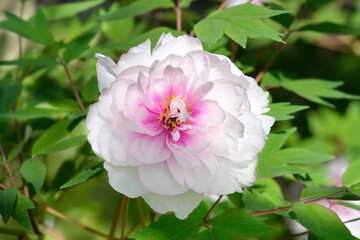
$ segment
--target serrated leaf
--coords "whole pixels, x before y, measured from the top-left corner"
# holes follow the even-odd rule
[[[21,173],[25,180],[32,184],[36,192],[39,192],[44,183],[46,174],[46,168],[44,164],[38,159],[34,158],[36,159],[29,159],[25,161],[22,165],[20,169],[20,173]]]
[[[305,204],[296,201],[293,205],[293,209],[298,218],[299,223],[315,234],[319,239],[334,240],[353,240],[354,238],[339,217],[331,210],[321,205],[311,203]]]
[[[192,218],[188,218],[184,220],[177,219],[174,214],[170,214],[163,217],[154,223],[151,224],[147,227],[134,235],[129,237],[140,240],[148,240],[152,239],[161,240],[181,240],[188,239],[194,236],[199,230],[202,224],[202,220]]]
[[[296,105],[292,105],[289,103],[285,102],[281,102],[279,103],[273,103],[268,105],[268,106],[270,109],[270,111],[265,113],[267,115],[275,117],[276,121],[282,121],[292,119],[295,117],[291,115],[288,115],[308,108],[310,108],[308,106]]]
[[[71,17],[74,16],[79,13],[99,5],[104,2],[106,1],[104,0],[90,0],[92,1],[86,0],[88,1],[74,2],[72,3],[58,4],[44,9],[44,13],[48,20],[54,20]]]
[[[61,189],[69,187],[86,181],[98,175],[104,171],[105,170],[103,166],[104,162],[101,162],[90,168],[83,171],[82,172],[60,187]]]
[[[300,199],[302,200],[306,199],[315,198],[319,198],[327,196],[343,191],[347,189],[346,187],[340,187],[332,186],[330,187],[309,187],[302,190]]]
[[[257,6],[253,4],[242,4],[237,6],[223,10],[214,12],[199,22],[194,27],[194,31],[199,39],[209,45],[211,45],[221,38],[225,32],[225,34],[245,49],[248,37],[253,38],[269,38],[276,41],[282,42],[281,38],[282,34],[270,28],[261,21],[260,18],[266,18],[290,12],[285,10],[273,10],[268,8]]]
[[[14,210],[17,197],[17,192],[16,188],[12,187],[8,187],[10,188],[4,190],[0,190],[0,212],[2,216],[3,222],[6,224],[8,221]]]
[[[14,211],[13,210],[13,215],[12,215],[15,220],[25,228],[31,231],[31,225],[27,209],[31,209],[35,208],[35,206],[32,201],[23,195],[21,194],[17,194],[17,199]]]
[[[341,35],[360,35],[360,28],[356,28],[348,25],[344,25],[330,22],[321,22],[323,23],[312,24],[306,25],[297,30],[300,31],[313,31],[323,33]]]
[[[343,84],[342,82],[331,81],[327,81],[320,79],[301,79],[293,81],[283,81],[281,84],[284,88],[297,94],[307,99],[316,103],[332,107],[334,106],[320,97],[328,98],[345,99],[359,99],[360,96],[353,95],[341,92],[335,89]]]
[[[66,63],[67,61],[67,63],[81,55],[81,54],[89,48],[89,44],[92,39],[93,39],[97,32],[99,27],[98,25],[97,25],[92,28],[71,41],[72,42],[68,43],[63,54],[63,58]]]
[[[0,114],[0,119],[3,118],[11,118],[19,120],[32,119],[38,118],[51,116],[63,113],[66,113],[67,111],[63,109],[43,108],[26,108],[28,109],[21,110],[14,112],[7,113],[3,114]]]
[[[179,36],[184,34],[184,32],[179,32],[173,29],[172,29],[165,27],[159,27],[148,31],[148,32],[144,33],[141,35],[132,39],[129,41],[107,45],[106,48],[119,50],[126,51],[133,47],[133,46],[141,43],[148,39],[150,39],[152,48],[154,47],[162,34],[171,32],[174,36]]]
[[[4,61],[0,61],[0,65],[17,65],[21,66],[34,65],[50,65],[59,64],[54,56],[53,58],[43,59],[26,59],[14,60]]]
[[[36,155],[40,154],[48,148],[55,144],[66,136],[69,132],[68,128],[72,122],[72,120],[68,119],[63,119],[65,120],[58,121],[43,133],[40,138],[38,138],[32,147],[32,151],[31,152],[33,157]]]
[[[30,20],[26,21],[10,13],[6,13],[7,20],[0,22],[0,28],[6,28],[6,29],[22,36],[28,39],[46,46],[53,48],[55,47],[55,43],[53,38],[47,27],[47,20],[43,12],[42,8],[39,8],[36,13]]]
[[[87,136],[85,135],[80,135],[82,136],[78,136],[67,139],[59,142],[42,151],[41,154],[45,154],[44,155],[57,152],[62,151],[69,148],[73,147],[79,144],[83,143],[87,141]]]
[[[130,4],[123,7],[115,11],[110,12],[100,17],[100,20],[111,20],[127,18],[137,16],[144,13],[160,8],[166,8],[174,6],[174,5],[173,1],[169,0],[150,0],[152,1],[144,0],[138,0],[130,3]]]
[[[351,163],[342,177],[342,181],[343,185],[349,186],[360,182],[360,159],[359,159],[356,161]]]
[[[278,229],[270,226],[266,224],[260,219],[249,214],[239,209],[228,209],[223,213],[217,216],[210,220],[210,223],[214,230],[217,229],[236,236],[241,236],[254,237],[266,235]]]
[[[259,177],[272,177],[279,176],[290,173],[307,173],[312,172],[311,169],[307,169],[303,164],[315,163],[324,162],[333,159],[332,155],[315,152],[304,149],[291,148],[287,148],[271,154],[261,153],[259,156],[258,166],[257,167],[256,172]]]

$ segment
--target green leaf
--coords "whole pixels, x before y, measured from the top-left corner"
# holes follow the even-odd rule
[[[0,22],[0,28],[6,28],[6,29],[22,36],[28,39],[46,46],[53,48],[55,47],[55,43],[51,34],[48,29],[47,24],[47,20],[41,7],[36,13],[30,20],[26,21],[10,13],[6,13],[7,20]]]
[[[356,161],[351,163],[342,177],[342,181],[343,185],[345,185],[349,186],[360,182],[360,159],[359,159]]]
[[[18,112],[13,112],[2,114],[0,114],[0,119],[3,118],[11,118],[19,120],[32,119],[46,117],[66,112],[64,109],[41,108],[27,108],[27,109],[16,111]]]
[[[329,209],[321,205],[311,203],[305,204],[296,201],[293,205],[293,209],[299,221],[299,223],[315,234],[319,239],[334,240],[353,240],[354,238],[344,224],[336,214],[336,213]]]
[[[89,101],[89,102],[93,100],[98,96],[100,92],[99,91],[97,78],[94,75],[94,77],[90,79],[87,83],[81,90],[81,95],[85,101]]]
[[[340,187],[333,186],[329,187],[311,187],[303,189],[301,193],[301,200],[313,198],[319,198],[327,196],[343,191],[347,189],[346,187]]]
[[[20,173],[21,173],[25,180],[32,184],[36,192],[39,192],[44,183],[46,174],[46,168],[44,164],[38,159],[27,159],[22,165],[20,169]]]
[[[167,33],[171,32],[174,36],[179,36],[184,34],[184,32],[179,32],[173,29],[172,29],[165,27],[159,27],[151,30],[139,36],[134,38],[129,41],[107,45],[106,48],[119,50],[126,51],[133,47],[134,46],[139,44],[143,42],[148,39],[150,39],[151,43],[151,47],[154,48],[160,37],[163,33]]]
[[[233,203],[235,207],[240,208],[241,208],[245,205],[244,204],[242,197],[243,199],[243,193],[240,193],[236,192],[228,195],[227,196],[232,203]]]
[[[203,231],[197,235],[194,239],[195,240],[215,240],[215,236],[214,238],[213,233],[208,230],[204,230],[206,231]]]
[[[81,54],[89,48],[89,44],[96,34],[99,28],[99,25],[95,25],[94,27],[80,35],[80,36],[72,40],[67,46],[64,53],[63,54],[63,58],[66,63],[67,63],[81,55]]]
[[[15,83],[17,84],[13,84],[7,87],[4,93],[0,98],[0,107],[6,112],[12,109],[16,101],[19,97],[21,93],[22,87],[22,86],[23,85]]]
[[[335,204],[339,204],[353,209],[360,211],[360,205],[355,204],[348,202],[338,202]]]
[[[295,132],[296,132],[296,128],[293,128],[288,130],[283,133],[270,133],[268,136],[268,140],[267,140],[264,148],[261,154],[268,154],[276,152],[280,150],[284,145],[286,141],[289,137],[291,135]]]
[[[16,158],[18,154],[19,154],[23,147],[25,143],[25,141],[21,140],[23,141],[21,141],[15,145],[15,147],[10,151],[8,155],[7,160],[10,161],[15,158]]]
[[[360,197],[360,183],[356,183],[358,184],[355,184],[349,187],[348,190],[349,191],[353,194],[359,197]]]
[[[332,107],[333,105],[319,97],[333,98],[342,99],[359,99],[360,96],[352,95],[333,89],[340,86],[344,83],[333,81],[327,81],[319,79],[300,79],[293,81],[283,81],[281,84],[284,88],[297,94],[307,99],[316,103],[321,104]]]
[[[268,234],[273,231],[277,230],[277,228],[269,226],[263,223],[261,219],[250,215],[250,214],[238,209],[228,209],[223,213],[217,216],[210,220],[210,223],[214,230],[220,230],[224,232],[228,233],[232,235],[239,236],[256,237]]]
[[[51,65],[58,64],[58,63],[55,57],[51,57],[53,58],[43,59],[24,59],[16,60],[4,61],[0,61],[0,65],[17,65],[21,66],[34,65]]]
[[[21,194],[17,194],[17,199],[14,211],[13,210],[13,215],[12,215],[15,220],[25,228],[31,231],[31,225],[27,209],[31,209],[35,208],[35,207],[32,201],[23,195]]]
[[[53,145],[48,148],[47,148],[40,153],[44,155],[57,152],[62,151],[69,148],[73,147],[79,144],[83,143],[87,141],[87,136],[85,135],[80,135],[82,136],[78,136],[67,139],[59,142],[54,145]]]
[[[8,221],[13,212],[15,205],[17,197],[17,192],[16,188],[12,187],[7,188],[9,189],[1,190],[0,193],[0,212],[2,216],[3,222],[6,224]]]
[[[60,168],[57,172],[53,181],[50,187],[56,191],[72,177],[76,169],[74,161],[73,160],[69,160],[62,164]]]
[[[191,218],[188,218],[184,220],[180,220],[175,217],[174,214],[170,214],[163,217],[154,223],[151,224],[147,227],[134,235],[129,237],[132,238],[142,240],[148,240],[152,239],[161,240],[181,240],[188,239],[194,236],[199,230],[203,221]]]
[[[105,170],[103,166],[104,162],[100,162],[102,163],[99,163],[90,168],[83,171],[82,172],[60,187],[61,189],[69,187],[77,184],[82,183],[98,175],[104,171]]]
[[[72,120],[82,117],[87,115],[89,109],[88,108],[84,108],[86,109],[80,111],[69,114],[67,117],[68,118]]]
[[[85,11],[89,9],[99,5],[104,2],[106,1],[104,0],[90,0],[92,1],[87,0],[87,1],[76,2],[72,3],[58,4],[44,9],[44,13],[48,20],[55,20],[65,18],[72,17],[76,15],[81,12]]]
[[[310,11],[314,11],[319,8],[334,1],[335,0],[306,0],[306,5],[305,3],[306,9],[306,10]]]
[[[32,154],[33,158],[36,155],[42,154],[45,150],[55,144],[69,134],[69,130],[68,129],[73,120],[68,119],[63,119],[65,120],[58,121],[43,133],[40,138],[38,138],[32,147]]]
[[[279,103],[273,103],[268,105],[268,106],[270,109],[270,111],[264,114],[269,115],[275,117],[276,121],[280,121],[292,119],[295,117],[288,114],[291,114],[309,108],[308,106],[296,105],[292,105],[289,103],[285,102],[281,102]]]
[[[168,8],[174,6],[174,5],[173,1],[169,0],[150,0],[152,1],[144,0],[138,0],[130,3],[130,4],[115,11],[112,11],[100,17],[100,20],[111,20],[127,18],[137,16],[144,13],[160,8]]]
[[[319,163],[327,161],[333,159],[332,155],[315,152],[303,149],[291,148],[287,148],[271,154],[261,153],[259,157],[258,165],[256,170],[258,177],[272,177],[279,176],[290,173],[308,173],[313,170],[304,168],[305,167],[297,164]]]
[[[343,35],[360,35],[360,28],[356,28],[351,26],[334,23],[328,22],[324,22],[322,23],[312,24],[301,27],[298,31],[312,31],[330,34]]]
[[[194,30],[198,38],[206,44],[211,45],[221,38],[225,32],[225,34],[245,49],[248,37],[253,38],[269,38],[276,41],[282,42],[281,38],[282,34],[270,28],[262,22],[259,18],[266,18],[289,12],[285,10],[273,10],[268,8],[257,6],[253,4],[243,4],[223,10],[214,12],[199,22],[194,26]]]

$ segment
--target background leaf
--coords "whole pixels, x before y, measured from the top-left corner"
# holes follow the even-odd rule
[[[32,184],[36,192],[39,192],[44,183],[45,178],[46,174],[46,168],[44,164],[38,159],[34,158],[36,159],[29,159],[25,161],[22,165],[20,169],[20,173],[21,173],[25,180]]]
[[[23,195],[21,194],[17,194],[17,199],[14,211],[12,216],[13,216],[14,219],[25,228],[30,231],[32,229],[27,209],[31,209],[35,208],[35,206],[32,201]]]
[[[343,185],[345,185],[349,186],[360,182],[360,159],[350,164],[346,171],[343,175],[342,177],[342,181]]]
[[[188,239],[195,235],[199,230],[201,226],[202,221],[191,218],[188,218],[184,220],[179,220],[172,214],[163,217],[154,223],[151,224],[146,228],[141,231],[130,237],[131,238],[142,240],[148,240],[152,239],[163,240],[181,240]]]
[[[15,205],[17,197],[17,189],[13,187],[9,187],[9,188],[4,190],[0,190],[0,212],[2,216],[3,222],[6,224],[8,221],[13,212]]]
[[[292,105],[289,103],[284,102],[280,102],[278,103],[273,103],[268,105],[268,106],[270,109],[270,111],[264,114],[275,117],[276,121],[282,121],[292,119],[295,117],[289,114],[295,113],[302,110],[310,108],[307,106],[296,105]]]

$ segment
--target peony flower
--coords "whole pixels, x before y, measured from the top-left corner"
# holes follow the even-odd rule
[[[252,78],[245,76],[227,57],[203,51],[201,40],[185,35],[175,38],[171,33],[162,35],[152,52],[150,40],[130,49],[128,53],[122,56],[116,65],[109,57],[96,53],[98,60],[96,67],[101,95],[98,102],[90,106],[86,121],[88,131],[88,139],[95,153],[105,160],[104,166],[108,172],[110,185],[117,191],[131,198],[141,197],[156,211],[162,214],[172,210],[178,218],[184,219],[202,200],[205,194],[230,194],[252,186],[256,180],[255,171],[258,154],[262,149],[275,118],[261,114],[268,111],[268,93],[263,91]]]
[[[225,5],[225,8],[228,8],[236,6],[242,4],[251,3],[257,5],[262,6],[265,1],[266,0],[228,0]]]

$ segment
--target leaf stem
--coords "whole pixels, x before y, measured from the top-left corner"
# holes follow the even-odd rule
[[[126,225],[127,221],[128,212],[129,204],[129,198],[125,196],[125,211],[124,213],[123,222],[121,234],[121,240],[124,240],[125,232]]]
[[[122,195],[119,201],[115,215],[110,232],[109,236],[109,240],[110,240],[114,239],[114,235],[116,230],[116,226],[117,226],[121,215],[124,202],[124,195]]]
[[[181,32],[181,0],[177,0],[176,7],[175,5],[176,17],[176,23],[177,31],[180,32]]]
[[[0,145],[0,150],[2,158],[3,158],[4,166],[8,175],[12,186],[15,187],[16,187],[14,179],[9,168],[6,156],[5,155],[1,142]]]
[[[58,59],[60,63],[63,67],[65,71],[70,85],[72,89],[76,99],[82,111],[83,109],[84,111],[84,106],[81,98],[71,77],[70,73],[68,69],[67,65],[57,52],[55,50],[55,54]]]
[[[295,17],[294,20],[288,30],[283,39],[283,42],[285,42],[278,45],[276,50],[260,72],[259,72],[255,78],[255,81],[258,83],[261,79],[267,70],[271,67],[274,62],[285,45],[287,40],[289,37],[291,33],[293,33],[299,21],[303,15],[305,11],[305,4],[306,3],[302,4],[299,11]]]
[[[141,204],[139,198],[136,198],[135,201],[136,208],[139,216],[140,222],[143,228],[145,228],[146,227],[145,218],[142,211]]]
[[[223,0],[223,1],[220,5],[217,10],[222,10],[227,2],[227,0]]]
[[[292,209],[292,206],[287,206],[289,207],[286,207],[270,210],[258,212],[253,213],[250,215],[257,216],[264,215],[278,212],[283,211],[289,210]],[[345,190],[329,195],[319,198],[311,199],[303,201],[303,203],[311,203],[320,201],[335,196],[348,192],[347,190]]]
[[[219,203],[223,196],[224,195],[220,195],[216,202],[215,202],[203,218],[202,220],[206,223],[207,223],[207,218],[208,218],[210,214],[218,203]]]

